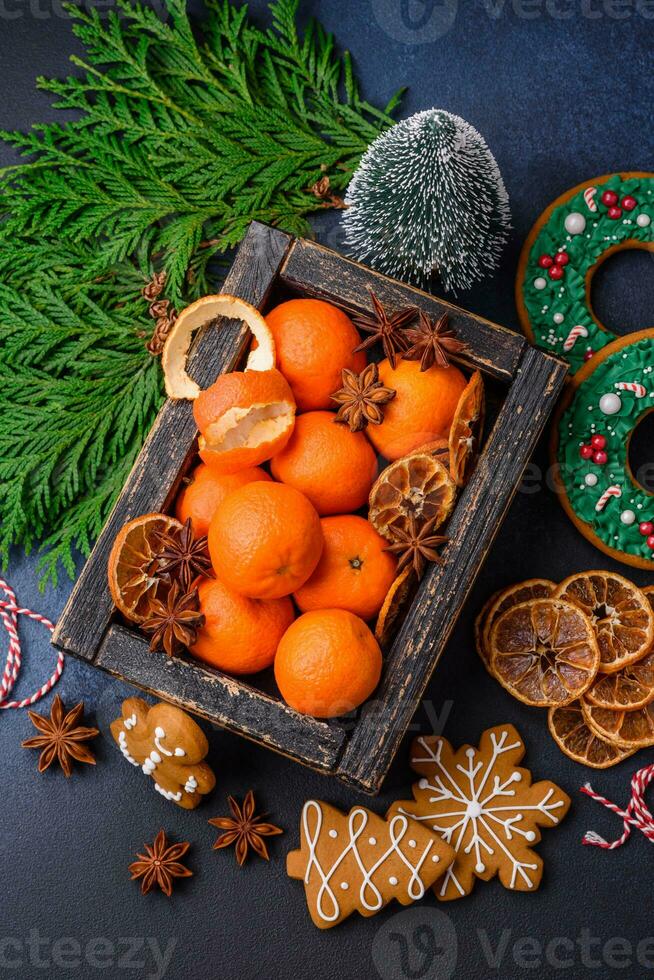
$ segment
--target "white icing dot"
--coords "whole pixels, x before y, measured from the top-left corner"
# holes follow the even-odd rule
[[[553,322],[556,324],[561,324],[564,320],[564,315],[561,313],[555,313],[553,316]]]
[[[412,839],[408,841],[408,843],[411,848],[415,848],[417,846],[415,840]]]
[[[580,212],[572,212],[566,216],[564,223],[565,230],[571,235],[576,235],[581,234],[585,231],[586,225],[586,219]]]
[[[369,845],[374,846],[377,844],[377,841],[375,837],[370,837],[368,840]]]
[[[642,228],[648,227],[650,225],[651,221],[650,217],[646,213],[642,213],[637,216],[636,221],[637,225]]]
[[[535,840],[536,836],[535,832],[531,831],[528,831],[525,836],[527,840],[531,842]]]
[[[334,839],[337,838],[338,834],[336,830],[333,829],[329,831],[329,836]]]
[[[398,881],[397,877],[393,876],[389,876],[389,883],[393,886],[397,885]]]
[[[522,780],[522,776],[520,772],[514,772],[511,777],[512,781],[517,782],[521,781]]]
[[[482,862],[478,862],[475,868],[476,872],[482,874],[485,870],[485,866]]]
[[[440,860],[438,855],[437,854],[433,854],[435,855],[432,855],[432,862],[436,863]]]
[[[348,890],[349,886],[348,882],[344,881],[340,884],[341,889],[345,891],[346,890]]]
[[[540,290],[544,289],[547,284],[545,278],[541,277],[537,277],[533,283],[535,289]]]
[[[425,778],[421,778],[418,784],[419,788],[425,790],[428,786],[428,780]]]
[[[620,411],[622,406],[620,396],[615,393],[612,392],[602,395],[599,401],[599,407],[603,414],[608,415],[613,415]]]
[[[592,487],[596,486],[598,482],[598,476],[594,473],[589,473],[585,475],[584,481],[587,486]]]
[[[473,759],[475,754],[475,750],[472,748],[468,748],[466,751],[466,757],[469,759]]]
[[[629,526],[635,523],[636,517],[636,513],[632,510],[626,510],[621,513],[620,518],[621,522],[625,525]]]

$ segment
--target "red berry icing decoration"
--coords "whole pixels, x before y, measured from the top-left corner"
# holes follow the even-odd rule
[[[619,219],[622,215],[622,208],[615,206],[611,206],[608,210],[607,214],[610,219],[615,220]]]
[[[606,452],[602,450],[596,450],[593,454],[593,462],[599,465],[604,465],[608,462],[608,457]]]
[[[652,550],[654,550],[654,535],[650,535],[647,539],[647,546]]]
[[[541,268],[546,269],[552,266],[554,261],[552,257],[547,254],[542,254],[538,260],[538,264]]]
[[[592,436],[591,441],[591,446],[596,450],[603,450],[606,445],[606,439],[604,435],[598,433]]]
[[[651,536],[654,531],[654,525],[651,521],[640,522],[639,528],[640,534],[646,537]]]
[[[562,251],[556,254],[554,258],[555,263],[560,266],[566,266],[569,261],[569,256],[566,252]]]
[[[592,359],[594,353],[592,349],[588,348],[585,352],[583,358],[585,362],[587,362],[591,359]]]
[[[637,202],[635,198],[629,195],[622,198],[621,204],[622,208],[627,211],[632,211],[637,206]]]
[[[553,264],[548,270],[548,274],[551,279],[557,281],[563,278],[564,274],[564,269],[561,265]]]
[[[618,201],[618,195],[614,191],[610,190],[605,190],[602,195],[601,198],[602,203],[609,207],[616,205]]]
[[[593,457],[594,451],[591,445],[582,445],[579,451],[580,457],[585,460],[589,460]]]

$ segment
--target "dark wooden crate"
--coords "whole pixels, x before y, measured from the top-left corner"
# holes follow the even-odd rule
[[[367,792],[377,793],[441,654],[458,615],[521,480],[523,470],[553,408],[565,378],[566,367],[561,361],[529,346],[523,337],[437,298],[390,279],[318,245],[253,222],[238,251],[222,290],[264,309],[273,290],[284,290],[325,299],[354,314],[369,309],[369,287],[390,307],[416,304],[433,316],[446,312],[459,337],[469,345],[471,353],[460,360],[464,367],[477,368],[502,387],[501,405],[471,480],[461,496],[448,525],[447,563],[430,567],[385,659],[382,681],[372,700],[350,727],[302,715],[256,687],[190,660],[149,653],[145,636],[118,621],[107,586],[107,560],[115,535],[125,522],[142,513],[168,510],[195,454],[197,434],[190,402],[165,402],[125,486],[75,586],[52,639],[59,648],[139,688],[323,772],[333,774]],[[206,329],[196,340],[189,361],[190,374],[204,387],[239,363],[249,342],[247,329],[230,321]]]

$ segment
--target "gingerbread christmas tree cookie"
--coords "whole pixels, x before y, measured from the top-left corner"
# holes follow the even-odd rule
[[[208,764],[203,761],[208,751],[208,741],[199,726],[183,711],[173,705],[161,702],[151,706],[139,697],[129,697],[122,703],[122,716],[111,723],[111,732],[122,753],[131,764],[141,767],[144,774],[153,778],[155,789],[167,799],[186,809],[193,809],[200,803],[202,795],[209,793],[215,787],[215,776]]]
[[[347,815],[321,801],[310,800],[305,803],[301,817],[301,848],[288,854],[287,867],[289,876],[304,881],[308,908],[314,924],[323,930],[337,925],[355,911],[366,917],[375,914],[393,899],[407,905],[422,898],[427,890],[445,871],[455,856],[452,848],[428,828],[400,813],[385,819],[360,806],[354,807]]]
[[[386,816],[405,815],[439,833],[456,850],[456,859],[433,889],[440,900],[449,900],[463,897],[471,892],[476,878],[488,881],[497,874],[505,888],[523,891],[534,891],[540,883],[543,867],[542,859],[531,849],[540,839],[540,827],[555,827],[567,812],[571,799],[558,787],[548,780],[532,784],[530,771],[517,767],[525,752],[525,745],[513,725],[501,725],[483,732],[478,749],[465,745],[455,751],[447,740],[438,736],[416,738],[412,744],[411,765],[422,777],[413,787],[415,801],[397,801]]]

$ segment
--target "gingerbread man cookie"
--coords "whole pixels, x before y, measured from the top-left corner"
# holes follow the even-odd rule
[[[395,898],[404,906],[422,898],[426,890],[443,874],[455,857],[453,849],[431,830],[400,813],[386,819],[361,806],[353,807],[348,816],[321,801],[310,800],[305,803],[301,818],[301,849],[288,854],[287,870],[290,877],[303,880],[310,914],[315,925],[324,930],[336,925],[355,911],[366,917],[374,914]]]
[[[531,784],[531,773],[517,765],[525,754],[525,746],[513,725],[502,725],[483,732],[478,749],[465,745],[455,752],[448,741],[438,736],[416,738],[412,744],[411,765],[422,777],[413,787],[415,801],[399,801],[390,808],[387,818],[399,813],[421,822],[442,836],[456,850],[456,859],[433,889],[440,900],[449,900],[463,897],[471,892],[476,877],[488,881],[497,874],[505,888],[533,892],[540,883],[543,868],[542,859],[530,849],[540,840],[539,826],[556,826],[566,813],[570,804],[569,796],[548,780]]]
[[[186,809],[194,809],[200,803],[201,797],[214,789],[216,779],[213,772],[204,759],[208,751],[208,741],[199,726],[181,709],[163,702],[151,706],[139,697],[129,697],[122,703],[122,716],[111,723],[111,732],[122,753],[130,763],[141,768],[144,773],[153,778],[155,789],[167,799]]]

